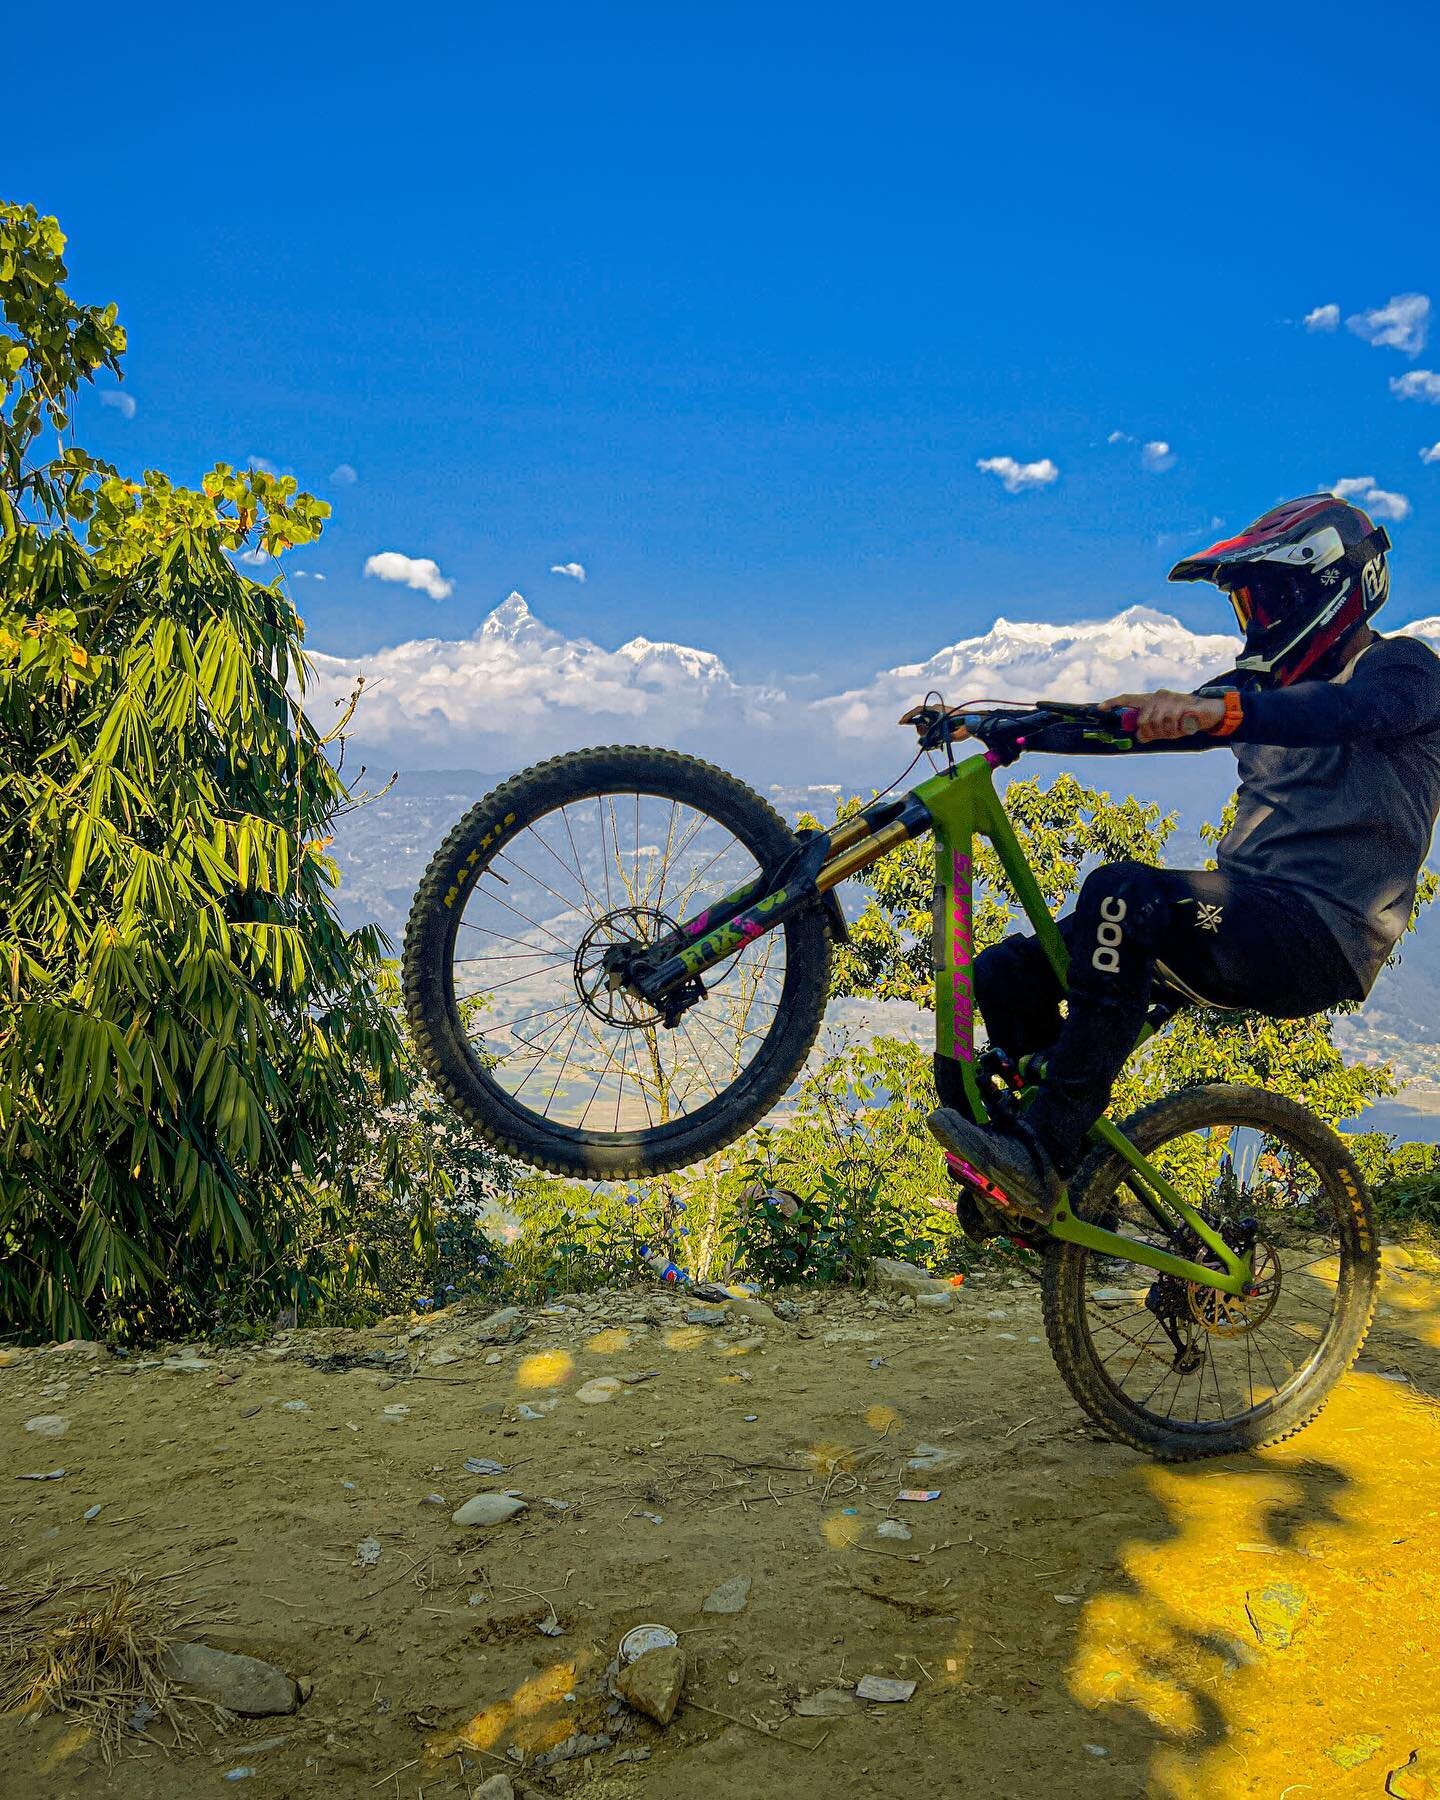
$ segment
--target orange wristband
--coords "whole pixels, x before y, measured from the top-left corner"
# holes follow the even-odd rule
[[[1220,737],[1226,737],[1233,733],[1242,722],[1243,712],[1240,694],[1234,690],[1228,690],[1224,697],[1224,713],[1220,723],[1210,728],[1209,735]]]

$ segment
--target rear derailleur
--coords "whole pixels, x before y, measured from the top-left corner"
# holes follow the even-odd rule
[[[1146,1309],[1153,1314],[1174,1347],[1173,1367],[1178,1373],[1187,1374],[1200,1368],[1204,1360],[1204,1352],[1197,1340],[1194,1320],[1189,1308],[1186,1284],[1172,1275],[1160,1274],[1150,1286],[1144,1301]]]

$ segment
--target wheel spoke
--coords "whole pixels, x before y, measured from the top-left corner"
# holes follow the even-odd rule
[[[503,852],[496,852],[495,861],[505,861],[507,865],[554,897],[568,911],[575,911],[575,902],[563,896],[547,883],[521,867]]]
[[[493,1031],[482,1031],[475,1035],[482,1039],[501,1031],[513,1031],[516,1026],[538,1017],[542,1017],[560,1010],[575,1010],[581,1003],[576,1002],[559,1002],[535,1012],[524,1015],[519,1019],[504,1022],[496,1026]],[[470,1040],[475,1042],[475,1036]]]
[[[575,873],[586,896],[594,911],[594,915],[598,916],[600,909],[598,900],[591,893],[584,877],[582,861],[569,822],[567,806],[563,805],[559,808],[560,814],[572,852],[575,857]]]
[[[572,947],[565,944],[564,940],[548,927],[530,918],[499,895],[487,891],[486,899],[503,907],[536,930],[542,931],[569,953]]]

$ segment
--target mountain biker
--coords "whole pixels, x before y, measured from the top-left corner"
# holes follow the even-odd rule
[[[1061,986],[1035,937],[1014,935],[978,956],[973,989],[993,1044],[1013,1058],[1048,1051],[1034,1103],[1012,1127],[983,1126],[945,1103],[930,1114],[929,1128],[942,1145],[1002,1189],[1014,1212],[1048,1224],[1144,1022],[1159,976],[1166,1004],[1209,1003],[1283,1018],[1310,1015],[1365,996],[1412,916],[1418,877],[1440,807],[1440,657],[1414,637],[1380,637],[1368,623],[1389,595],[1388,535],[1360,509],[1327,493],[1279,504],[1238,534],[1176,563],[1169,580],[1210,580],[1228,594],[1245,639],[1235,670],[1194,692],[1119,695],[1104,704],[1137,710],[1136,738],[1155,749],[1232,748],[1240,774],[1234,822],[1218,848],[1215,871],[1170,870],[1122,860],[1090,873],[1060,930],[1070,954],[1064,1018]]]

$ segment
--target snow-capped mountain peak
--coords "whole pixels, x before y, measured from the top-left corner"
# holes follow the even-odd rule
[[[507,598],[488,615],[475,635],[479,638],[514,643],[522,640],[553,639],[559,635],[535,617],[524,598],[518,591],[512,591]]]
[[[714,653],[667,641],[652,641],[640,634],[621,645],[615,654],[629,660],[639,671],[664,667],[677,669],[693,679],[706,682],[729,679],[729,673],[721,659]]]

